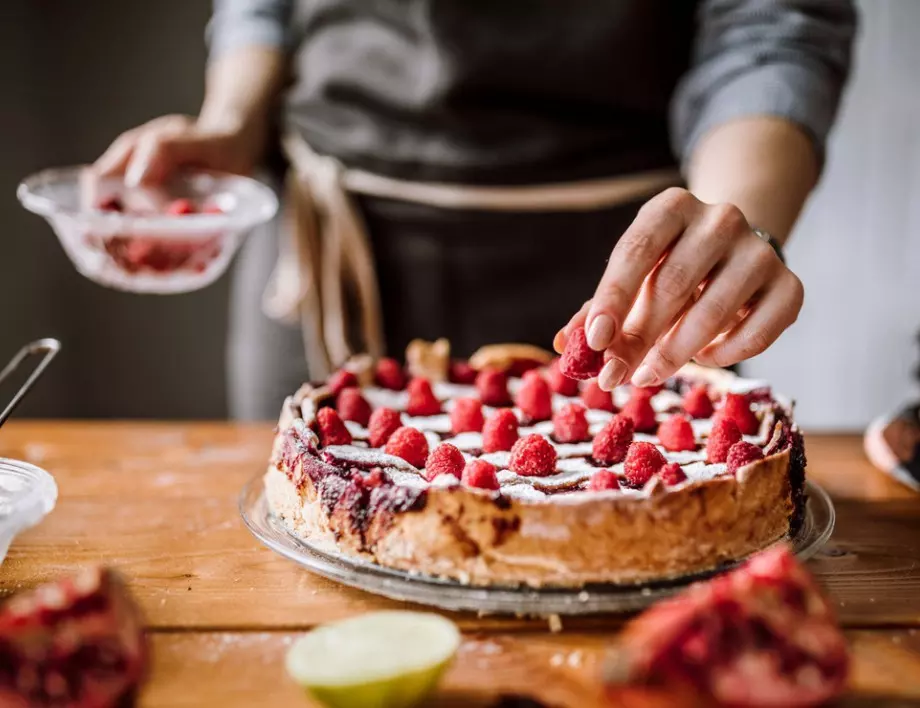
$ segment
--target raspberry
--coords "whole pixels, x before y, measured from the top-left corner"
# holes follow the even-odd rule
[[[381,447],[385,445],[391,435],[398,429],[402,427],[401,414],[393,409],[387,408],[379,408],[371,414],[368,426],[369,430],[369,444],[373,447]]]
[[[696,443],[693,429],[687,418],[679,414],[674,414],[659,425],[657,433],[660,443],[665,449],[673,452],[680,451],[691,451],[696,449]]]
[[[762,449],[758,446],[742,440],[732,445],[729,450],[726,459],[728,472],[734,474],[741,468],[753,462],[764,459],[764,455]]]
[[[465,465],[465,458],[459,449],[448,443],[441,443],[429,454],[425,463],[424,477],[429,481],[441,474],[448,474],[460,479]]]
[[[187,215],[196,213],[197,210],[194,204],[189,199],[181,198],[173,201],[169,204],[166,210],[166,213],[172,215]]]
[[[386,453],[403,459],[412,465],[420,469],[424,467],[429,451],[427,440],[422,432],[415,428],[404,426],[392,433],[387,442],[385,448]]]
[[[530,434],[518,440],[512,448],[509,465],[512,470],[523,476],[546,476],[554,473],[557,459],[557,455],[555,449],[547,439],[537,434]]]
[[[98,204],[97,208],[103,211],[122,212],[124,208],[123,204],[117,196],[111,196],[104,199]]]
[[[392,390],[402,390],[406,385],[406,376],[401,365],[395,359],[389,358],[382,358],[376,363],[375,380],[378,386]]]
[[[631,419],[621,415],[615,415],[594,438],[592,449],[592,457],[596,463],[604,465],[616,464],[624,460],[633,438],[634,426]]]
[[[337,396],[344,389],[350,387],[358,387],[358,382],[355,374],[344,369],[340,369],[331,376],[327,382],[327,386],[333,396]]]
[[[588,485],[588,489],[594,491],[615,490],[621,488],[616,474],[609,470],[600,470],[592,475]]]
[[[664,384],[658,384],[658,385],[643,387],[631,386],[632,394],[634,396],[642,396],[650,398],[664,389]]]
[[[371,406],[361,394],[360,390],[356,388],[346,388],[339,393],[336,403],[336,409],[340,417],[344,420],[356,422],[363,426],[367,426],[369,420],[371,415]]]
[[[727,418],[736,423],[742,434],[753,435],[758,432],[760,424],[756,416],[750,408],[750,404],[746,396],[739,394],[727,393],[717,414],[718,416]]]
[[[407,413],[411,416],[432,416],[441,413],[441,403],[435,396],[428,380],[423,378],[414,378],[409,383],[407,388],[408,392],[408,396]]]
[[[707,387],[702,383],[693,387],[685,394],[682,405],[685,412],[693,418],[698,419],[702,419],[709,418],[713,413],[713,405],[708,393]]]
[[[556,412],[553,416],[553,435],[555,440],[560,443],[575,443],[584,441],[589,438],[589,427],[584,407],[573,403],[565,406]]]
[[[726,462],[729,450],[733,445],[742,439],[741,431],[731,418],[717,418],[714,423],[708,439],[706,448],[707,462],[712,463],[722,463]]]
[[[482,431],[483,443],[483,451],[487,453],[511,450],[514,444],[518,439],[518,420],[511,409],[501,409],[492,413],[485,421]]]
[[[629,446],[624,465],[624,475],[631,485],[637,488],[641,488],[663,467],[667,464],[666,459],[653,443],[645,442],[634,442]]]
[[[498,407],[510,405],[511,401],[507,388],[507,375],[504,371],[492,368],[485,368],[477,376],[475,382],[482,403],[489,406]]]
[[[587,343],[585,331],[582,326],[572,331],[568,338],[565,349],[560,359],[560,371],[566,376],[573,379],[584,380],[596,377],[600,373],[603,363],[603,353],[592,350]]]
[[[558,394],[571,397],[577,396],[579,391],[578,381],[565,376],[560,370],[559,365],[560,359],[556,358],[550,364],[547,370],[546,376],[552,391]]]
[[[651,433],[655,432],[657,425],[655,412],[651,404],[649,397],[641,393],[638,394],[634,393],[630,399],[623,407],[621,414],[631,418],[637,432]]]
[[[658,472],[659,478],[669,487],[677,485],[687,480],[686,475],[678,463],[674,462],[664,465]]]
[[[591,380],[586,383],[581,392],[581,399],[587,408],[594,410],[600,410],[612,412],[616,412],[616,408],[611,393],[601,390],[596,380]]]
[[[363,477],[363,483],[365,487],[370,489],[384,485],[387,479],[385,474],[380,467],[374,467]]]
[[[472,398],[460,398],[455,399],[453,408],[450,414],[451,426],[451,430],[455,435],[465,432],[481,432],[483,429],[484,419],[482,409],[482,404],[478,399]]]
[[[508,366],[507,372],[510,377],[522,377],[529,371],[540,368],[543,362],[535,359],[521,358],[512,360]]]
[[[336,411],[336,410],[330,407],[324,407],[319,409],[316,415],[316,423],[318,430],[318,435],[322,446],[339,445],[347,445],[352,442],[352,438],[344,423]]]
[[[462,483],[470,487],[491,490],[498,490],[500,486],[496,474],[496,467],[487,461],[479,459],[473,459],[468,462],[463,470],[461,478]]]
[[[475,383],[478,372],[465,360],[452,360],[449,365],[449,381],[453,383],[465,385],[471,385]]]
[[[552,416],[552,393],[547,383],[541,374],[535,370],[531,370],[524,375],[522,384],[517,393],[516,400],[517,405],[530,422],[549,420]]]

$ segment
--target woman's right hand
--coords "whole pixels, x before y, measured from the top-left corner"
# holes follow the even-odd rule
[[[179,168],[196,168],[246,174],[252,171],[260,157],[263,144],[261,131],[241,125],[206,125],[194,117],[182,115],[167,115],[155,119],[121,134],[94,164],[94,171],[100,176],[124,174],[127,186],[152,185],[162,183]]]

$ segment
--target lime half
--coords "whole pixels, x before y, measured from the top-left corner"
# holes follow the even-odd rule
[[[459,646],[460,634],[454,623],[436,614],[411,612],[383,611],[321,626],[299,639],[290,649],[286,658],[287,672],[316,699],[331,708],[406,708],[417,704],[433,689]]]

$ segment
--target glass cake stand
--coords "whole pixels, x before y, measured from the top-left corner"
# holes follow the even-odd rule
[[[577,588],[483,587],[465,585],[456,581],[391,569],[346,557],[327,549],[318,548],[295,536],[270,512],[264,491],[262,475],[249,482],[240,493],[239,506],[243,521],[254,536],[272,550],[317,574],[340,583],[399,601],[409,601],[452,611],[472,611],[482,613],[539,616],[625,612],[644,608],[694,582],[731,568],[734,564],[728,564],[714,571],[640,585],[604,584]],[[788,539],[797,557],[803,561],[815,555],[831,536],[835,522],[835,511],[830,498],[822,488],[811,482],[806,482],[807,498],[804,522],[798,533]]]

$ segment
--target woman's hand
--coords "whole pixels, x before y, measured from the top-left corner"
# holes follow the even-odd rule
[[[181,115],[166,115],[122,133],[95,163],[94,169],[100,176],[124,173],[126,182],[129,186],[161,183],[179,168],[199,168],[246,174],[252,170],[260,156],[262,145],[261,136],[253,129],[247,129],[242,123],[206,124],[192,117]]]
[[[608,390],[631,379],[636,386],[651,386],[666,379],[692,358],[705,365],[728,366],[764,351],[797,317],[803,303],[803,284],[781,261],[771,246],[755,235],[739,208],[728,204],[705,205],[685,189],[670,188],[647,202],[614,248],[595,294],[557,335],[553,345],[560,352],[571,329],[585,325],[590,348],[605,352],[605,364],[598,379],[601,387]]]

